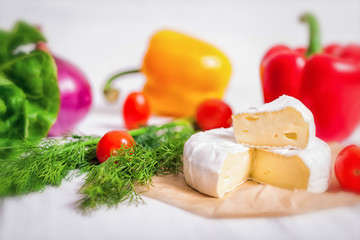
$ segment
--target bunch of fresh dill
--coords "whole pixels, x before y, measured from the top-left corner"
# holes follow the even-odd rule
[[[44,139],[39,143],[25,141],[15,146],[11,154],[5,158],[0,158],[0,198],[9,196],[22,195],[37,191],[41,191],[48,185],[59,186],[64,178],[68,175],[71,170],[78,169],[85,172],[96,160],[96,147],[100,138],[91,136],[71,136],[60,139]]]
[[[178,173],[182,166],[181,158],[185,141],[195,132],[189,121],[181,120],[165,124],[161,126],[149,126],[128,132],[135,138],[136,146],[132,149],[124,149],[123,154],[111,157],[100,165],[96,159],[96,147],[100,138],[92,136],[73,136],[62,139],[46,139],[37,144],[24,143],[17,146],[16,153],[12,158],[0,159],[0,197],[27,194],[31,192],[43,190],[46,185],[59,186],[64,178],[66,178],[71,170],[75,170],[79,173],[86,173],[84,185],[78,190],[82,196],[78,203],[78,207],[84,211],[98,208],[105,205],[109,207],[113,207],[122,202],[137,203],[142,200],[136,188],[140,186],[149,186],[153,175]]]

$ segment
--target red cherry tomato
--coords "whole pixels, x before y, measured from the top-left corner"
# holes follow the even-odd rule
[[[147,125],[147,122],[150,116],[150,109],[148,101],[144,94],[140,92],[131,92],[127,97],[124,103],[123,110],[123,116],[125,125],[128,129],[132,129],[139,128],[139,127]]]
[[[201,130],[205,131],[206,130],[223,127],[226,128],[232,126],[232,111],[230,107],[223,101],[219,99],[209,99],[200,104],[197,110],[196,115],[196,119],[197,123]]]
[[[353,192],[360,193],[360,148],[354,145],[350,145],[345,148],[341,151],[337,157],[335,164],[334,171],[335,169],[335,174],[338,180],[341,187],[345,190]]]
[[[118,150],[122,148],[130,148],[134,146],[135,145],[135,141],[131,135],[127,132],[126,131],[114,130],[115,131],[110,131],[105,134],[100,140],[97,146],[97,155],[98,161],[102,163],[102,162],[106,161],[109,157],[113,155],[117,155],[119,153]]]

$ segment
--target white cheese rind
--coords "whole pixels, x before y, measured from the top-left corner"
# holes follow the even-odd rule
[[[288,107],[292,107],[301,114],[305,122],[308,124],[309,128],[308,145],[315,138],[315,134],[316,128],[314,122],[314,118],[312,113],[302,102],[295,98],[287,95],[283,95],[273,101],[256,107],[251,107],[236,114],[245,114],[247,113],[252,114],[266,112],[275,112],[280,111]],[[242,143],[248,147],[265,148],[270,148],[275,149],[280,147],[268,146],[255,146]],[[295,148],[292,146],[284,146],[283,148]]]
[[[328,189],[329,183],[331,163],[331,150],[328,144],[318,138],[314,138],[305,149],[298,150],[292,149],[274,149],[270,150],[271,152],[289,157],[293,156],[297,156],[301,158],[304,163],[308,168],[310,173],[307,190],[309,192],[316,193],[320,193],[324,192]]]
[[[224,129],[223,127],[218,129],[215,129],[197,133],[191,136],[189,140],[185,143],[184,147],[183,162],[185,179],[188,184],[195,189],[205,194],[216,197],[222,197],[225,193],[218,192],[219,176],[224,162],[229,154],[236,154],[240,152],[248,152],[249,148],[237,143],[233,134],[233,129],[231,128]],[[230,192],[232,189],[228,189]]]

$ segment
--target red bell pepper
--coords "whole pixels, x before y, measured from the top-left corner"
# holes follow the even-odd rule
[[[297,98],[305,104],[313,113],[317,130],[316,131],[317,136],[326,141],[341,141],[349,137],[360,122],[360,45],[353,45],[342,46],[335,44],[330,45],[322,49],[320,39],[319,26],[314,16],[310,14],[306,14],[301,17],[301,20],[309,25],[310,35],[310,39],[308,48],[291,49],[283,45],[278,45],[271,48],[264,56],[261,63],[261,76],[264,99],[265,102],[270,102],[282,95],[286,94]]]

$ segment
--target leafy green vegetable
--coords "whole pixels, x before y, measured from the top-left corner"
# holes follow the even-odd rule
[[[0,197],[4,197],[16,195],[22,195],[37,191],[43,190],[46,185],[59,186],[64,178],[68,175],[69,171],[77,169],[85,170],[92,162],[96,157],[95,152],[99,137],[85,136],[81,137],[77,136],[73,136],[62,139],[46,139],[38,143],[26,141],[16,146],[16,153],[13,153],[13,157],[9,157],[0,161],[0,180],[2,184],[0,184]]]
[[[27,131],[28,120],[26,116],[27,114],[27,104],[26,97],[23,91],[18,87],[10,81],[5,78],[1,73],[0,76],[0,135],[7,137],[1,139],[2,145],[9,146],[12,144],[8,141],[19,140],[24,137],[26,138],[28,134]]]
[[[137,144],[133,151],[130,149],[124,149],[125,154],[122,156],[112,156],[105,162],[99,165],[91,167],[85,182],[79,192],[85,196],[79,202],[79,207],[83,210],[95,209],[104,205],[110,207],[115,206],[121,202],[127,201],[130,203],[137,203],[142,200],[135,188],[140,186],[147,187],[151,182],[152,177],[156,175],[177,173],[182,171],[182,163],[181,158],[185,141],[194,133],[193,128],[186,122],[174,122],[159,127],[153,126],[141,129],[131,133]]]
[[[140,186],[148,186],[151,182],[151,178],[155,175],[176,173],[182,170],[182,163],[181,158],[185,141],[193,134],[194,130],[188,121],[178,121],[159,126],[149,126],[129,132],[136,140],[136,146],[132,149],[124,149],[124,154],[110,157],[106,162],[99,164],[96,158],[96,147],[100,138],[92,136],[74,136],[61,139],[46,139],[37,144],[26,141],[16,147],[16,151],[9,157],[0,162],[0,197],[26,194],[44,189],[46,185],[59,186],[71,170],[78,170],[77,173],[86,173],[86,181],[79,191],[83,197],[78,203],[79,208],[85,211],[98,208],[104,205],[111,207],[123,202],[136,203],[142,200],[136,188]]]
[[[60,95],[57,83],[56,65],[53,59],[48,53],[34,49],[29,52],[25,52],[22,48],[26,45],[45,41],[45,39],[35,27],[31,26],[24,22],[18,22],[10,32],[0,31],[0,135],[0,158],[7,155],[9,146],[16,145],[21,139],[27,139],[30,141],[37,141],[46,136],[50,128],[55,121],[59,110],[60,102]]]

